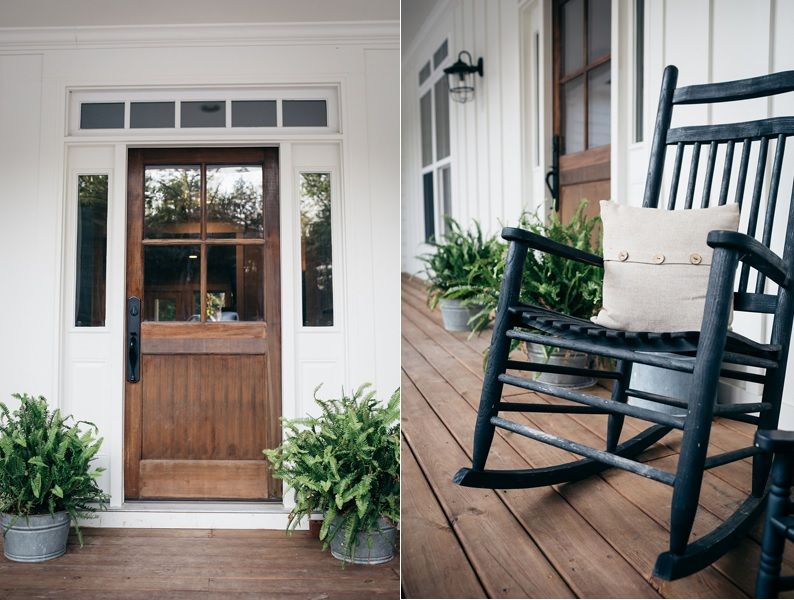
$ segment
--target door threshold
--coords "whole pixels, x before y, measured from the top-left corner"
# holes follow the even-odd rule
[[[289,509],[280,502],[237,502],[177,501],[130,501],[107,510],[95,513],[95,517],[80,521],[81,526],[90,527],[140,528],[215,529],[286,529],[289,522]],[[308,529],[308,521],[300,524],[297,529]]]
[[[160,512],[224,513],[268,513],[272,514],[289,513],[289,510],[285,508],[282,502],[196,501],[134,500],[136,501],[126,501],[119,507],[113,507],[108,510],[115,511]]]

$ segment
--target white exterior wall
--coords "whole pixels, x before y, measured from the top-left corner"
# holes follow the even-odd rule
[[[403,133],[402,166],[403,270],[414,274],[422,269],[414,257],[425,250],[423,234],[417,73],[446,34],[450,37],[450,54],[469,49],[475,59],[484,57],[485,76],[476,80],[475,100],[463,105],[451,103],[453,185],[452,216],[464,223],[478,218],[487,230],[497,232],[500,224],[515,220],[522,207],[533,211],[548,208],[548,197],[543,180],[551,162],[551,0],[439,0],[415,40],[406,40],[403,50]],[[679,67],[679,85],[723,81],[794,69],[794,41],[785,28],[794,21],[794,3],[780,0],[645,0],[644,142],[634,143],[634,1],[612,0],[612,116],[611,197],[623,203],[641,206],[649,152],[663,68],[670,63]],[[794,114],[794,93],[777,97],[703,107],[681,107],[674,112],[673,126],[739,121]],[[782,251],[781,230],[787,215],[794,168],[794,156],[786,157],[779,196],[773,250]],[[757,339],[768,336],[772,320],[764,315],[737,314],[733,329]],[[781,426],[794,428],[794,399],[794,377],[790,377],[784,398]],[[758,386],[752,385],[724,389],[735,400],[757,397]],[[534,33],[540,36],[539,72],[535,78]],[[539,155],[535,149],[535,136],[539,136]],[[540,83],[536,101],[535,80]]]
[[[0,402],[19,390],[43,395],[66,412],[96,423],[105,439],[99,462],[107,468],[102,484],[111,494],[111,507],[121,508],[123,497],[123,426],[126,203],[126,158],[128,146],[279,145],[280,170],[282,302],[283,415],[291,418],[315,410],[312,393],[317,384],[325,383],[321,394],[329,395],[370,381],[384,399],[399,385],[398,167],[398,23],[384,23],[236,26],[123,27],[58,30],[0,30],[0,181],[0,283]],[[68,88],[134,89],[154,86],[229,89],[245,86],[292,86],[305,84],[338,86],[341,133],[248,132],[166,131],[153,135],[69,136],[67,130]],[[331,171],[334,242],[335,325],[331,328],[302,328],[300,311],[298,173],[306,169]],[[105,328],[74,328],[74,209],[77,172],[109,172],[107,323]],[[197,512],[194,506],[177,517],[148,510],[105,513],[102,525],[236,527],[284,525],[290,498],[282,508],[264,507],[259,512],[222,505]]]

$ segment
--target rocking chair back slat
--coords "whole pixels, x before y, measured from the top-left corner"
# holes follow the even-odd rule
[[[773,227],[783,159],[785,149],[786,137],[781,134],[777,137],[775,155],[770,183],[765,216],[762,242],[766,247],[770,247]],[[764,292],[765,276],[759,272],[755,291],[758,295]]]
[[[727,143],[725,161],[723,171],[722,183],[721,183],[718,206],[726,205],[729,188],[732,169],[735,143],[735,140],[731,140]]]
[[[701,204],[701,208],[708,208],[710,198],[717,151],[718,146],[717,142],[712,141],[709,146],[709,150],[706,173],[704,182],[702,198]]]
[[[685,209],[691,209],[692,207],[695,190],[700,154],[700,143],[696,142],[693,147],[691,163],[685,199]]]
[[[743,145],[735,197],[735,201],[741,209],[742,204],[746,180],[748,170],[751,146],[751,140],[745,138]]]
[[[760,145],[754,183],[751,205],[749,209],[749,213],[748,224],[746,234],[755,238],[757,226],[760,206],[760,201],[762,192],[768,149],[768,138],[762,138]],[[748,283],[750,267],[746,262],[742,266],[739,287],[739,292],[746,292]]]
[[[677,147],[670,190],[668,205],[667,209],[672,211],[675,207],[676,197],[679,184],[681,169],[685,147],[683,143],[679,143]]]

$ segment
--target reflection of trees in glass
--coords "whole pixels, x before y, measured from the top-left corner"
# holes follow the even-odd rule
[[[262,172],[260,167],[219,167],[207,169],[207,207],[208,221],[233,224],[248,238],[250,234],[261,235],[263,230]]]
[[[303,173],[301,180],[301,202],[300,206],[303,274],[303,325],[308,326],[333,326],[332,261],[330,173]]]
[[[145,236],[150,237],[186,237],[187,231],[179,232],[171,225],[188,223],[198,223],[200,219],[200,193],[201,179],[199,167],[181,168],[145,168],[144,185],[144,202]],[[197,237],[198,231],[198,224],[190,233]]]
[[[76,326],[105,326],[105,308],[107,228],[108,175],[79,175],[78,180],[78,211],[77,234],[76,294],[75,321]]]

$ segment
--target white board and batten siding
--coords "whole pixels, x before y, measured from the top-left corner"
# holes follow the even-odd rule
[[[111,511],[102,515],[99,524],[121,526],[284,527],[291,499],[278,506],[174,505],[170,514],[151,506],[123,507],[123,422],[126,229],[126,159],[128,146],[189,146],[274,145],[279,147],[281,220],[283,415],[290,418],[316,412],[313,389],[322,382],[321,397],[339,393],[363,382],[372,382],[384,400],[399,384],[399,180],[398,167],[399,38],[397,22],[349,24],[180,26],[155,29],[132,27],[0,31],[0,179],[5,182],[0,191],[0,323],[0,400],[19,390],[44,395],[63,411],[96,423],[105,439],[98,462],[108,469],[100,483],[111,495]],[[210,95],[271,88],[332,88],[338,100],[338,131],[220,131],[104,132],[100,135],[78,135],[70,127],[70,92],[87,90],[134,95],[153,90],[207,89]],[[300,281],[299,177],[305,171],[331,172],[334,285],[334,326],[302,327]],[[74,327],[77,176],[88,173],[109,174],[106,326]]]
[[[552,0],[438,0],[413,39],[403,40],[402,141],[402,269],[408,273],[421,273],[422,265],[415,257],[426,251],[421,176],[421,146],[418,87],[418,72],[444,38],[449,40],[451,56],[467,49],[476,58],[484,57],[485,76],[476,78],[474,100],[466,104],[450,103],[452,186],[451,216],[464,224],[476,219],[491,233],[505,224],[513,224],[522,210],[545,212],[551,203],[543,180],[551,162]],[[679,85],[730,80],[794,69],[794,41],[786,30],[794,20],[794,3],[783,0],[661,0],[645,1],[644,40],[644,89],[640,97],[644,139],[637,141],[634,122],[638,105],[635,75],[635,0],[612,0],[611,197],[622,203],[641,206],[662,71],[668,63],[679,67]],[[677,109],[672,126],[740,121],[794,114],[794,93],[773,98]],[[781,252],[783,230],[790,203],[794,155],[788,153],[779,195],[772,249]],[[772,320],[766,315],[737,314],[733,329],[761,340],[769,335]],[[794,380],[790,378],[785,392],[781,426],[794,429]],[[725,387],[724,392],[734,400],[757,399],[758,385]],[[681,179],[686,180],[686,164]]]

